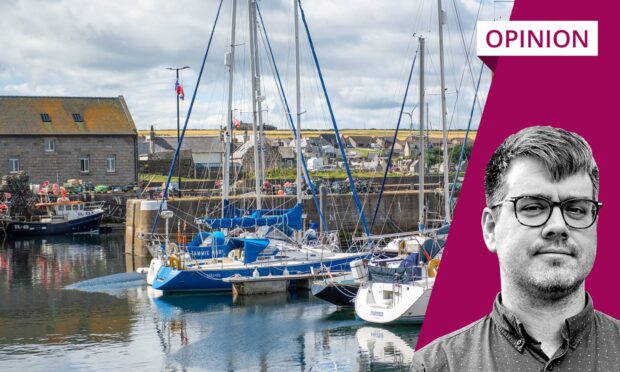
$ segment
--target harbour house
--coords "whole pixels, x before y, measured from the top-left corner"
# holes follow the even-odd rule
[[[137,143],[138,135],[135,125],[123,96],[113,97],[43,97],[21,96],[0,96],[0,175],[8,174],[24,171],[28,173],[31,182],[38,183],[48,180],[54,182],[63,182],[69,179],[78,179],[95,184],[124,185],[137,181],[138,175]]]

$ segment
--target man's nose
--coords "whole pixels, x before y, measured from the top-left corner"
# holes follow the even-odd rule
[[[555,206],[552,210],[551,216],[547,222],[543,227],[542,234],[544,238],[551,239],[568,239],[568,227],[562,215],[562,212],[559,206]]]

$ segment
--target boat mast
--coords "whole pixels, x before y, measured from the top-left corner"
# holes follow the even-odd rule
[[[302,202],[301,175],[301,161],[302,157],[301,152],[301,112],[300,83],[300,62],[299,39],[299,0],[294,0],[294,7],[295,51],[295,67],[296,89],[296,131],[295,135],[296,157],[296,169],[297,203],[300,206]],[[297,241],[299,242],[302,236],[297,232]]]
[[[255,38],[256,36],[254,32],[254,5],[253,0],[248,0],[248,11],[250,43],[250,71],[252,95],[252,125],[254,146],[253,146],[255,178],[256,208],[261,210],[261,197],[260,193],[261,189],[261,180],[259,158],[259,145],[257,129],[257,80],[256,71]]]
[[[450,224],[451,218],[451,214],[449,198],[449,160],[448,156],[446,116],[445,82],[444,69],[443,37],[443,26],[445,15],[444,11],[442,9],[441,0],[438,0],[438,17],[439,25],[438,29],[439,41],[440,68],[441,88],[441,117],[443,137],[443,156],[444,190],[445,214],[445,222]]]
[[[420,153],[418,165],[419,169],[418,173],[419,179],[419,183],[418,202],[419,206],[418,217],[418,230],[421,232],[425,230],[425,203],[424,199],[425,181],[425,164],[424,117],[425,113],[424,104],[424,53],[425,39],[422,37],[419,38],[420,60],[420,64],[419,103],[419,117],[420,135],[419,143]]]
[[[222,191],[223,203],[227,200],[229,195],[230,175],[231,146],[232,142],[232,109],[233,87],[234,58],[235,40],[236,8],[236,0],[232,0],[232,14],[230,44],[230,51],[225,56],[225,64],[228,68],[229,75],[227,113],[227,119],[225,137],[225,157],[223,175],[223,189]],[[224,204],[222,210],[222,218],[226,218]]]
[[[264,96],[262,96],[261,85],[261,78],[258,48],[258,21],[256,15],[256,0],[252,0],[252,15],[253,31],[255,70],[256,85],[257,107],[258,124],[259,134],[260,168],[259,178],[260,178],[261,187],[266,178],[265,167],[266,169],[265,156],[265,152],[266,150],[264,138],[264,129],[262,103],[264,100]]]
[[[295,142],[297,155],[296,168],[297,200],[298,205],[302,203],[301,174],[301,119],[300,84],[300,63],[299,40],[299,4],[298,0],[294,0],[295,28],[295,58],[296,68],[295,72],[296,76],[296,110],[297,126]]]

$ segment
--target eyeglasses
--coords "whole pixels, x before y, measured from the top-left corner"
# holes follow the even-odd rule
[[[594,200],[579,198],[568,199],[560,202],[555,202],[543,197],[524,195],[525,196],[511,197],[491,206],[491,210],[507,202],[513,203],[516,218],[520,224],[530,227],[539,227],[547,223],[552,214],[554,207],[559,206],[562,216],[567,226],[576,229],[585,229],[593,225],[596,220],[599,210],[602,206],[601,202]]]

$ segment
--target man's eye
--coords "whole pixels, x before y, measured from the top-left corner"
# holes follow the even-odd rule
[[[538,213],[546,210],[548,207],[542,204],[534,203],[530,204],[524,205],[520,208],[522,212],[533,213]]]
[[[574,217],[585,216],[587,212],[585,208],[576,206],[569,206],[565,208],[565,212],[569,214]]]

